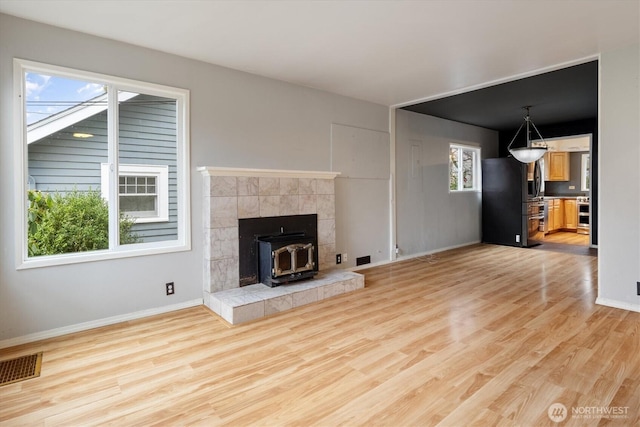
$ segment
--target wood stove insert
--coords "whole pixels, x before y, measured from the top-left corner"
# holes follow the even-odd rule
[[[239,219],[239,259],[240,287],[260,282],[272,287],[282,284],[312,277],[318,272],[317,214]]]
[[[316,251],[317,243],[315,238],[301,233],[292,233],[273,236],[262,236],[257,239],[259,250],[259,281],[267,286],[274,287],[286,283],[310,278],[317,274]]]

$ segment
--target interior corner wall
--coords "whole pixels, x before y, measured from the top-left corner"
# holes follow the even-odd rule
[[[600,61],[600,172],[599,176],[600,186],[599,258],[598,297],[596,302],[615,307],[640,311],[640,298],[637,294],[636,284],[640,279],[640,167],[640,70],[640,45],[636,44],[625,49],[602,53]]]
[[[482,158],[498,157],[499,132],[399,109],[396,114],[396,173],[397,241],[400,251],[400,258],[475,243],[481,241],[481,193],[476,192],[449,193],[448,174],[449,143],[457,143],[480,147]]]
[[[331,170],[331,126],[335,123],[388,133],[389,120],[387,107],[229,69],[152,50],[0,14],[0,196],[6,205],[0,212],[0,345],[17,338],[99,324],[106,319],[120,319],[140,313],[167,310],[202,300],[203,264],[202,176],[195,168],[202,166],[327,171]],[[13,58],[18,58],[190,90],[191,232],[192,250],[183,252],[16,271],[15,248],[16,232],[13,205],[15,167],[14,160],[13,63]],[[374,214],[388,215],[388,200],[382,206],[373,206]],[[165,296],[166,282],[175,282],[175,295]],[[348,240],[357,241],[359,230],[346,228]],[[357,206],[364,193],[349,201]],[[350,220],[336,217],[336,222]]]

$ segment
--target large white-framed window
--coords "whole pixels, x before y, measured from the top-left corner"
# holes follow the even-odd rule
[[[188,90],[23,60],[14,59],[16,128],[16,188],[17,245],[16,267],[19,269],[190,250],[189,177],[189,94]]]
[[[449,147],[449,192],[481,191],[481,153],[480,148],[466,145],[452,143]]]

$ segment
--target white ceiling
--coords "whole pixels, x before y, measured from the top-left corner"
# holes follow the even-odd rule
[[[640,15],[638,0],[446,0],[405,1],[166,1],[0,0],[0,12],[154,49],[389,106],[398,106],[503,81],[591,58],[601,52],[638,43]]]

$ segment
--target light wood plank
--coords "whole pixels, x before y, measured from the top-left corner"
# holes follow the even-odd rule
[[[640,314],[594,305],[597,286],[597,257],[490,245],[478,245],[365,270],[366,288],[245,324],[230,327],[202,306],[1,350],[1,359],[44,351],[41,377],[0,388],[0,424],[7,425],[315,425],[553,425],[546,414],[549,406],[556,402],[571,406],[627,406],[627,420],[586,419],[566,421],[566,425],[635,425],[640,419]]]

